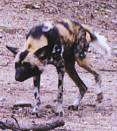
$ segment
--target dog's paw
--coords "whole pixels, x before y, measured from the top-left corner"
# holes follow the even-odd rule
[[[59,104],[58,103],[57,108],[55,112],[56,116],[58,116],[63,117],[64,113],[64,112],[63,108],[61,104]]]
[[[79,106],[80,106],[81,101],[82,97],[80,94],[77,98],[77,100],[76,98],[72,105],[71,104],[68,108],[68,110],[76,110],[77,111]]]
[[[38,118],[39,109],[41,109],[37,106],[35,106],[32,111],[32,115],[36,115]]]
[[[78,104],[77,106],[75,105],[71,105],[68,107],[68,111],[69,110],[77,111],[78,109]]]
[[[63,117],[64,113],[65,112],[62,111],[54,113],[57,115],[55,116]]]

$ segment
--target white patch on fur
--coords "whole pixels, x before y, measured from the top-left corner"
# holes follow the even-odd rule
[[[32,113],[33,112],[34,113],[38,113],[40,108],[36,105],[33,109]]]
[[[61,57],[62,56],[63,56],[64,49],[64,45],[62,45]]]
[[[59,76],[59,80],[61,80],[62,82],[63,78],[63,76],[60,72],[58,75]]]
[[[34,90],[34,95],[36,92],[38,98],[39,96],[39,94],[38,87],[35,87]]]
[[[56,49],[54,49],[58,46],[56,45],[54,45],[52,52],[52,53],[56,53]]]
[[[59,47],[56,51],[56,47],[59,45],[55,45],[53,48],[52,53],[56,53],[57,50],[59,53],[60,49]],[[59,55],[63,56],[64,49],[64,45],[62,45],[61,48],[61,54]]]
[[[47,32],[52,29],[53,29],[54,26],[52,22],[51,21],[47,21],[43,23],[43,27],[42,30],[43,32]]]
[[[96,44],[97,43],[108,55],[109,58],[111,55],[111,49],[109,45],[108,44],[107,39],[103,36],[96,32],[94,32],[94,34],[97,38]]]
[[[73,104],[75,106],[79,106],[80,102],[82,98],[80,94],[77,98],[77,100],[76,98]]]
[[[35,87],[34,91],[34,95],[36,92],[37,95],[35,101],[35,105],[33,109],[33,113],[38,113],[40,108],[40,104],[39,106],[36,104],[40,102],[40,94],[38,90],[38,87]]]

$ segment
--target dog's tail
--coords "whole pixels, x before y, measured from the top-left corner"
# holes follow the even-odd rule
[[[103,37],[105,36],[98,34],[100,33],[94,32],[94,34],[96,37],[96,41],[95,41],[101,48],[105,50],[109,57],[110,55],[111,57],[111,48],[108,44],[106,37]]]
[[[103,37],[105,36],[98,34],[100,33],[95,32],[94,30],[87,26],[83,26],[86,30],[87,34],[86,32],[86,39],[89,39],[90,37],[90,41],[88,41],[94,44],[96,43],[96,45],[98,45],[106,52],[109,57],[111,56],[111,48],[108,44],[106,37]]]

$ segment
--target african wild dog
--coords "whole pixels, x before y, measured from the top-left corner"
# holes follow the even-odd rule
[[[103,97],[102,93],[100,89],[101,85],[101,79],[99,74],[87,63],[88,61],[86,55],[88,51],[89,45],[90,43],[94,43],[97,42],[109,55],[111,52],[110,47],[107,45],[104,37],[95,33],[94,31],[89,29],[85,26],[80,24],[77,22],[68,19],[64,19],[60,21],[49,22],[45,22],[41,24],[38,26],[33,27],[29,32],[26,37],[26,43],[23,48],[23,49],[19,51],[15,57],[15,66],[16,72],[15,77],[17,81],[23,81],[27,79],[28,78],[33,77],[34,81],[35,90],[34,94],[36,101],[36,107],[34,108],[34,112],[37,112],[40,104],[41,104],[40,99],[40,78],[41,74],[43,71],[42,67],[47,64],[52,64],[56,67],[58,74],[58,91],[57,102],[58,100],[57,112],[58,112],[60,116],[63,112],[62,104],[63,100],[63,79],[65,71],[66,71],[77,86],[79,88],[80,94],[77,99],[70,108],[77,109],[80,102],[84,95],[87,90],[87,87],[79,77],[75,69],[75,60],[78,64],[78,65],[82,67],[92,74],[94,75],[97,86],[98,87],[97,98],[97,99],[100,103]],[[12,47],[6,47],[10,50],[15,54],[16,54],[17,50],[12,50]]]

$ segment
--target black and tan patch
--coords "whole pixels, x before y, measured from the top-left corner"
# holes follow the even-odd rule
[[[29,52],[33,54],[35,52],[43,47],[47,46],[48,44],[47,38],[43,35],[41,35],[40,38],[34,38],[31,36],[28,37],[26,43],[26,48]]]

